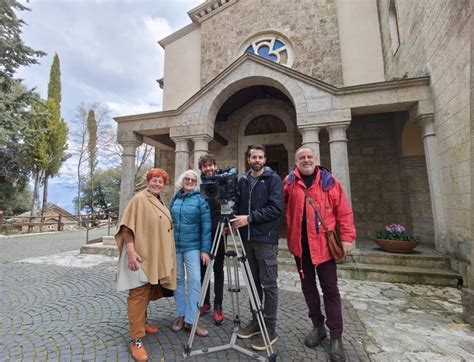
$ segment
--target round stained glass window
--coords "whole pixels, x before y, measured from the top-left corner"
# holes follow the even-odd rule
[[[287,66],[291,66],[293,59],[292,53],[290,47],[281,39],[277,37],[273,36],[271,37],[260,37],[253,41],[247,47],[245,50],[246,53],[254,54],[271,61]]]

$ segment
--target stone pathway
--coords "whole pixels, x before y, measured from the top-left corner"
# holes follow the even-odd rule
[[[97,360],[130,360],[127,344],[129,334],[126,312],[126,294],[115,292],[114,278],[116,258],[94,255],[81,255],[75,251],[60,254],[29,258],[13,264],[0,265],[1,302],[0,307],[0,360]],[[474,332],[462,319],[462,309],[459,289],[351,280],[339,280],[344,307],[344,341],[350,361],[474,361]],[[281,361],[327,360],[328,340],[315,349],[305,348],[301,338],[310,328],[305,303],[300,290],[298,274],[289,272],[279,272],[280,297],[278,330],[279,338],[275,348]],[[149,310],[150,319],[158,323],[162,330],[157,336],[146,336],[146,342],[152,354],[152,360],[182,360],[183,345],[187,343],[188,334],[182,332],[175,334],[168,329],[174,318],[174,302],[172,298],[153,302]],[[229,320],[218,328],[212,324],[210,314],[199,320],[210,329],[210,336],[204,339],[196,336],[194,348],[228,344],[232,326]],[[198,361],[249,360],[246,356],[230,351],[189,359]],[[241,314],[244,324],[250,318],[244,291],[240,297]],[[224,310],[228,318],[230,312],[230,297],[226,296]],[[249,341],[238,341],[239,345],[250,348]]]

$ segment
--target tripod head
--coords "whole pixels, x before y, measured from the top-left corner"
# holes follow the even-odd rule
[[[235,201],[233,200],[218,200],[220,205],[220,217],[221,219],[226,218],[231,218],[233,215],[233,207],[235,203]]]

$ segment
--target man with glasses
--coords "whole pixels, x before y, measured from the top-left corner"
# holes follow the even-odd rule
[[[271,344],[275,343],[277,339],[276,329],[278,298],[278,290],[277,283],[278,267],[277,262],[279,221],[283,208],[283,183],[279,176],[269,167],[265,167],[266,160],[264,145],[251,145],[247,151],[247,160],[251,169],[240,178],[238,185],[238,194],[235,207],[235,217],[231,220],[234,227],[241,228],[240,233],[255,284],[261,301],[265,294],[263,312]],[[255,337],[252,341],[252,348],[259,351],[266,349],[255,314],[252,321],[245,327],[239,330],[238,337],[244,339]]]
[[[218,247],[213,267],[214,279],[214,310],[212,316],[213,320],[216,325],[221,325],[224,321],[224,316],[222,308],[223,299],[224,277],[224,260],[225,246],[223,241],[221,241]],[[200,157],[198,164],[201,174],[201,178],[204,176],[213,176],[216,171],[216,160],[213,154],[207,154]],[[214,239],[219,221],[220,213],[220,205],[217,199],[207,199],[210,208],[212,227],[212,241]],[[201,315],[210,311],[210,289],[208,286],[206,293],[204,303],[201,309]],[[208,265],[201,265],[201,286],[203,281],[207,266]]]

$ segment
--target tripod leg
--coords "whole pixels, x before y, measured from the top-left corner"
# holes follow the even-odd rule
[[[248,292],[251,306],[251,308],[255,313],[264,342],[267,354],[270,360],[275,355],[272,346],[271,347],[268,331],[265,324],[262,306],[255,284],[247,258],[240,234],[238,229],[231,227],[230,231],[238,259],[242,266],[242,273],[244,277]],[[236,235],[239,237],[240,245],[237,244]]]

